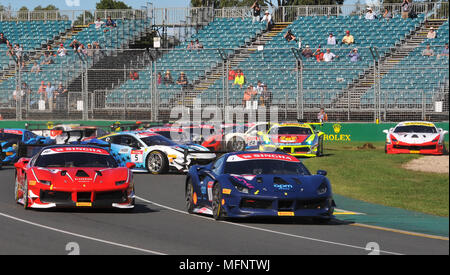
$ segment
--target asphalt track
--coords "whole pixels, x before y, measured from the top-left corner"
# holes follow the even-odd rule
[[[369,254],[368,244],[375,242],[379,247],[380,254],[449,254],[449,241],[356,226],[337,220],[327,224],[315,224],[306,220],[255,220],[218,222],[206,216],[190,215],[184,211],[184,175],[168,175],[158,176],[143,174],[135,174],[137,200],[135,210],[130,213],[111,211],[98,211],[81,209],[71,210],[25,210],[13,201],[14,179],[14,169],[5,167],[0,172],[0,254],[68,254],[72,251],[70,246],[75,243],[81,255],[98,254],[131,254],[208,255],[287,255],[312,254],[316,255],[333,254]]]

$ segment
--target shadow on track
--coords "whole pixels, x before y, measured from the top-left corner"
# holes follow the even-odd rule
[[[112,214],[139,214],[156,213],[161,211],[154,209],[150,209],[147,205],[143,204],[135,204],[134,209],[125,209],[103,208],[63,208],[41,209],[34,209],[31,211],[35,211],[49,213],[90,213],[107,214],[111,213]]]

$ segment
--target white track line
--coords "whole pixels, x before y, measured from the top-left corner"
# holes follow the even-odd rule
[[[219,222],[228,224],[249,229],[251,229],[285,236],[302,239],[318,242],[335,245],[363,250],[367,251],[366,247],[357,246],[341,243],[324,240],[298,235],[282,232],[262,228],[241,224],[224,221],[219,221]],[[193,216],[209,220],[216,221],[212,218],[198,215],[192,215],[185,211],[184,211],[163,205],[150,201],[140,197],[136,196],[136,198],[144,202],[149,203],[162,208],[179,213]],[[382,253],[396,255],[402,255],[402,254],[394,252],[380,250],[379,252]]]
[[[167,254],[163,253],[157,251],[149,250],[131,246],[118,243],[100,239],[83,235],[66,231],[54,228],[40,224],[29,221],[8,215],[0,212],[0,216],[20,222],[24,223],[45,229],[77,237],[94,241],[104,243],[110,245],[124,248],[138,251],[157,255],[165,255]]]

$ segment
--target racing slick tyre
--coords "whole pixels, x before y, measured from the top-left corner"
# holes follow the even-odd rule
[[[17,176],[16,174],[15,181],[14,195],[16,203],[19,203],[19,185]]]
[[[321,137],[323,136],[319,137],[318,146],[316,154],[317,157],[319,157],[323,156],[323,150],[324,152],[323,143],[323,137]]]
[[[29,209],[28,204],[28,182],[26,177],[24,181],[25,182],[24,187],[25,185],[23,192],[23,206],[25,210]]]
[[[152,151],[147,158],[147,168],[150,173],[155,174],[163,174],[168,172],[169,165],[167,157],[162,152],[158,151]]]
[[[237,137],[233,137],[231,141],[227,144],[229,145],[227,146],[229,151],[234,152],[244,151],[245,149],[245,141],[241,138]]]
[[[225,218],[225,213],[222,206],[222,194],[220,184],[216,183],[213,188],[213,192],[212,205],[213,218],[216,220],[224,220]]]
[[[187,182],[185,193],[186,205],[186,209],[189,214],[192,214],[194,210],[195,205],[194,200],[194,188],[192,182],[193,181],[189,178]]]

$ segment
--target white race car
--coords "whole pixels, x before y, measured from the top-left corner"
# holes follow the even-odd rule
[[[224,140],[227,150],[231,152],[235,152],[244,151],[248,147],[253,147],[257,148],[258,144],[259,137],[258,136],[258,132],[267,132],[270,127],[270,124],[266,122],[259,122],[252,124],[248,125],[244,125],[236,127],[233,131],[228,133],[224,135]]]
[[[420,121],[410,121],[406,122],[402,122],[398,124],[393,128],[383,131],[386,135],[385,153],[390,154],[412,153],[419,154],[426,154],[441,155],[446,152],[445,143],[444,145],[445,135],[449,132],[437,127],[432,123]]]
[[[168,172],[171,168],[177,171],[187,172],[190,166],[197,164],[208,164],[216,158],[216,155],[203,146],[194,144],[182,145],[176,143],[158,134],[147,131],[127,131],[115,133],[99,138],[100,140],[105,141],[111,144],[111,154],[121,166],[125,166],[127,162],[132,162],[136,165],[133,171],[140,172],[149,172],[153,174],[162,174]]]

